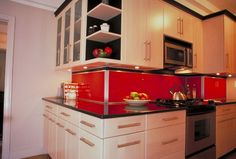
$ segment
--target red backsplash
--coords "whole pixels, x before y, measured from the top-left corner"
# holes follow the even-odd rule
[[[201,76],[196,76],[192,77],[186,77],[186,84],[189,84],[190,92],[192,92],[194,86],[196,89],[196,98],[205,98],[203,97],[202,97],[201,90],[202,92],[201,85]]]
[[[97,72],[90,72],[74,74],[72,76],[72,82],[74,83],[78,83],[79,85],[79,97],[82,98],[90,99],[104,102],[104,71],[99,71]]]
[[[169,75],[151,74],[146,73],[128,72],[114,71],[110,71],[109,86],[109,102],[116,102],[123,101],[123,98],[128,95],[133,91],[147,93],[150,97],[150,99],[163,98],[171,98],[172,96],[169,92],[170,89],[174,89],[176,91],[182,90],[184,85],[184,79],[180,77],[176,76]]]
[[[208,77],[204,77],[204,98],[207,99],[225,99],[226,97],[226,79],[222,78]]]

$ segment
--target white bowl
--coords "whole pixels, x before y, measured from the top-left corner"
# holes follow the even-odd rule
[[[125,102],[130,106],[143,106],[149,102],[151,100],[136,100],[128,99],[124,99]]]

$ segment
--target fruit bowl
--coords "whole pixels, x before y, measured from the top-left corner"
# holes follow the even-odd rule
[[[151,100],[138,100],[128,99],[124,99],[125,102],[130,106],[143,106],[149,102]]]

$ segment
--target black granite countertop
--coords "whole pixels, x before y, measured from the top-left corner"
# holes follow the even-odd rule
[[[220,99],[222,100],[218,100],[214,102],[216,106],[221,106],[231,104],[236,104],[236,99]]]
[[[155,113],[159,113],[173,111],[185,110],[187,108],[183,107],[175,108],[170,108],[163,106],[159,106],[155,103],[150,102],[152,103],[147,104],[144,106],[137,107],[127,106],[127,104],[124,104],[110,105],[107,110],[104,110],[104,105],[100,104],[92,103],[91,106],[85,106],[83,105],[83,101],[77,100],[65,100],[61,98],[55,97],[49,97],[45,98],[41,98],[45,101],[53,103],[61,106],[91,115],[100,118],[112,118],[130,116],[145,114]]]

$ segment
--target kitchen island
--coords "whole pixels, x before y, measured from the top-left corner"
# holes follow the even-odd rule
[[[99,105],[97,109],[91,108],[87,110],[74,101],[69,101],[69,102],[59,98],[44,98],[45,104],[44,115],[44,145],[48,152],[51,158],[64,158],[73,159],[77,158],[82,159],[108,159],[112,158],[116,159],[120,158],[127,159],[135,158],[136,159],[155,159],[165,157],[170,158],[183,159],[185,156],[185,132],[186,112],[185,108],[167,108],[162,106],[158,106],[154,104],[148,104],[145,109],[140,111],[134,110],[130,111],[124,103],[118,106],[110,106],[110,109],[104,113],[99,109]]]

